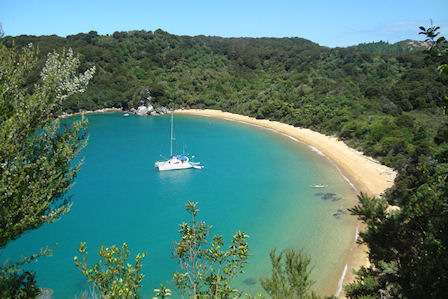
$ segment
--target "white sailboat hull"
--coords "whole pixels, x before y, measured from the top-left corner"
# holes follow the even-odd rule
[[[183,162],[176,159],[169,159],[171,160],[161,162],[157,162],[155,163],[155,167],[158,168],[159,171],[176,170],[184,169],[193,168],[193,165],[188,162]]]

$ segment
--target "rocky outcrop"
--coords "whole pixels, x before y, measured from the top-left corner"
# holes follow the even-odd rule
[[[154,111],[154,109],[152,105],[148,104],[147,106],[139,106],[135,112],[133,112],[137,115],[141,115],[142,116],[147,115]]]
[[[155,108],[152,112],[151,110],[150,115],[155,116],[159,115],[163,115],[168,113],[171,111],[168,108],[164,107],[157,107],[159,108]]]
[[[144,106],[146,105],[139,106],[136,110],[135,108],[130,109],[130,112],[135,114],[138,115],[144,116],[147,115],[155,116],[162,115],[169,113],[171,111],[167,108],[165,107],[161,107],[155,108],[151,105],[149,103],[148,105]]]

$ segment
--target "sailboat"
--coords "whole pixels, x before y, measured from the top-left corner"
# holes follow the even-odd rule
[[[163,161],[155,161],[155,167],[160,171],[174,170],[187,169],[191,168],[200,169],[204,168],[204,166],[199,165],[199,162],[191,162],[187,154],[181,154],[173,155],[173,143],[174,139],[173,134],[173,112],[171,112],[171,127],[170,150],[170,159]]]

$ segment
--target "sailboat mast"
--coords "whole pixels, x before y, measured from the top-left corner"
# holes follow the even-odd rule
[[[174,140],[173,135],[173,112],[171,112],[171,135],[170,150],[170,158],[172,157],[173,153],[173,138]]]

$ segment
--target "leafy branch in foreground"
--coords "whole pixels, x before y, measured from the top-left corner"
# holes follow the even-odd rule
[[[0,266],[0,298],[35,298],[40,292],[40,288],[36,286],[36,281],[33,273],[28,271],[22,271],[19,267],[35,262],[42,256],[51,256],[54,248],[47,248],[41,249],[39,253],[26,257],[22,257],[21,260],[9,264],[8,260],[4,262],[4,264]]]
[[[166,285],[160,284],[160,289],[154,289],[154,291],[156,294],[154,298],[156,298],[160,297],[162,299],[172,296],[172,291],[169,289],[164,286]]]
[[[448,74],[448,42],[444,36],[439,36],[440,32],[439,33],[440,26],[433,26],[426,28],[421,25],[419,34],[425,35],[427,38],[424,40],[429,43],[430,47],[427,53],[439,63],[438,70],[441,74]]]
[[[187,223],[183,222],[180,226],[179,232],[182,238],[173,244],[174,250],[174,256],[177,260],[181,270],[174,273],[173,278],[175,283],[175,287],[188,294],[190,298],[208,297],[209,298],[226,298],[238,296],[238,290],[231,288],[230,283],[238,274],[242,273],[247,263],[249,247],[246,240],[249,236],[239,230],[233,237],[232,243],[227,250],[221,249],[224,245],[223,237],[219,235],[215,235],[210,243],[208,239],[212,228],[204,223],[196,219],[200,209],[196,209],[197,203],[188,202],[185,206],[187,211],[191,216],[191,220]]]
[[[440,298],[448,291],[448,276],[446,270],[448,263],[448,258],[446,254],[448,247],[448,240],[446,232],[448,228],[448,192],[447,188],[448,174],[447,164],[424,155],[412,157],[411,162],[399,175],[394,186],[387,193],[388,199],[393,199],[399,208],[392,210],[387,208],[386,200],[364,196],[359,196],[360,204],[351,209],[351,213],[367,224],[367,229],[360,233],[360,241],[369,246],[369,258],[371,266],[358,270],[356,281],[345,287],[346,295],[350,298],[357,298],[363,296],[419,298],[423,297]],[[446,159],[448,151],[446,146],[443,155]]]
[[[437,69],[442,76],[448,76],[448,42],[444,36],[437,37],[441,33],[437,31],[441,28],[438,26],[433,26],[426,28],[421,25],[420,30],[423,30],[418,33],[424,35],[427,37],[425,41],[430,43],[430,48],[426,51],[429,56],[439,64]],[[444,97],[444,108],[446,113],[448,106],[448,97],[446,94]]]
[[[74,93],[82,92],[95,71],[93,68],[78,76],[75,72],[79,64],[79,59],[69,50],[60,54],[55,52],[48,55],[48,59],[41,73],[41,80],[35,84],[31,90],[22,88],[28,74],[36,65],[35,51],[31,46],[24,48],[20,54],[0,46],[0,196],[1,200],[0,219],[0,248],[4,247],[7,243],[18,238],[25,231],[37,228],[44,224],[54,222],[70,210],[69,201],[63,197],[72,184],[80,165],[71,166],[72,160],[86,144],[85,120],[74,122],[71,128],[61,129],[57,117],[63,100]]]
[[[318,296],[310,289],[314,282],[310,277],[311,270],[309,266],[311,259],[302,252],[304,251],[295,251],[291,249],[286,249],[277,256],[276,251],[274,248],[270,253],[272,268],[271,278],[266,277],[260,279],[262,287],[273,298],[318,298]]]
[[[71,205],[66,195],[72,184],[82,162],[78,162],[73,167],[72,162],[86,144],[86,120],[76,121],[69,127],[61,128],[57,117],[66,98],[76,93],[83,92],[95,71],[94,67],[81,74],[76,74],[80,62],[71,49],[60,53],[54,52],[49,54],[40,75],[33,84],[29,83],[30,74],[36,72],[38,65],[37,51],[32,45],[19,49],[14,48],[8,49],[0,44],[0,251],[10,242],[19,238],[23,233],[38,228],[44,224],[56,221],[70,210]],[[35,284],[34,274],[30,272],[22,272],[17,268],[40,256],[48,255],[49,250],[44,250],[39,253],[11,265],[4,265],[0,271],[0,292],[4,298],[28,297],[40,291]]]
[[[109,248],[101,246],[99,254],[103,259],[89,268],[87,261],[87,250],[86,243],[81,243],[78,250],[81,255],[81,261],[76,255],[73,262],[88,279],[88,281],[92,281],[95,287],[104,298],[140,298],[138,291],[141,286],[144,275],[139,272],[142,270],[142,263],[147,253],[137,254],[134,266],[126,262],[131,254],[126,243],[119,249],[114,245]]]

